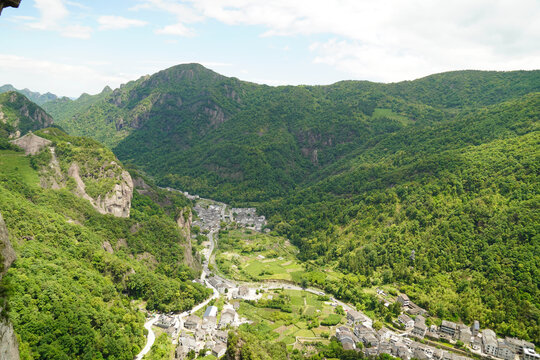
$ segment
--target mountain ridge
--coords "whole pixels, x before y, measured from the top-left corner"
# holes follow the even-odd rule
[[[315,270],[303,279],[364,308],[373,306],[363,293],[364,288],[391,283],[441,318],[471,322],[477,318],[499,333],[539,341],[540,308],[537,279],[538,261],[525,255],[540,252],[537,232],[538,214],[532,211],[538,195],[536,168],[540,112],[540,71],[493,72],[465,71],[436,74],[418,80],[393,84],[347,81],[325,86],[264,86],[225,77],[194,64],[182,65],[139,79],[109,93],[69,103],[69,116],[57,117],[60,125],[71,131],[105,141],[123,162],[142,168],[162,186],[169,186],[237,205],[255,205],[269,220],[269,227],[301,248],[299,259],[316,268],[335,269],[358,279],[355,283],[338,284],[326,279],[324,272]],[[409,260],[414,249],[417,261]],[[59,106],[54,114],[63,114]]]
[[[25,96],[30,100],[38,105],[42,105],[47,102],[57,100],[59,97],[49,92],[42,94],[38,92],[33,92],[27,88],[23,89],[16,89],[12,84],[7,84],[0,87],[0,93],[8,92],[11,91],[15,91]]]

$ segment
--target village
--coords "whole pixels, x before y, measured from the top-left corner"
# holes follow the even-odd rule
[[[372,326],[374,321],[362,313],[352,310],[347,313],[347,326],[340,326],[336,331],[336,337],[342,344],[344,349],[362,351],[368,357],[374,357],[382,354],[386,354],[407,360],[413,359],[424,360],[432,359],[437,360],[463,360],[470,359],[466,350],[482,358],[511,360],[517,359],[530,360],[540,360],[540,355],[536,353],[534,344],[519,339],[507,337],[503,339],[497,338],[493,330],[487,329],[481,330],[478,320],[470,326],[443,320],[440,326],[433,325],[427,326],[426,321],[427,312],[412,302],[406,294],[400,294],[396,300],[402,307],[403,311],[398,317],[396,324],[406,330],[394,332],[384,327],[376,331]],[[464,349],[457,349],[447,345],[454,345],[460,343]]]
[[[481,329],[478,320],[469,326],[444,320],[438,326],[426,321],[430,317],[428,312],[410,300],[406,294],[399,294],[394,300],[399,303],[402,311],[393,324],[392,329],[385,327],[375,329],[371,318],[347,304],[332,298],[332,306],[342,306],[346,314],[346,323],[339,324],[329,336],[335,336],[346,350],[361,351],[367,357],[374,357],[385,354],[407,360],[413,359],[424,360],[467,360],[473,357],[478,358],[512,360],[540,360],[540,354],[536,353],[534,344],[520,339],[508,337],[498,338],[492,329]],[[208,305],[202,316],[189,312],[178,315],[161,315],[155,325],[164,329],[170,334],[177,345],[175,355],[177,359],[185,359],[190,352],[201,354],[211,354],[217,358],[223,356],[226,350],[228,331],[251,321],[240,317],[237,311],[242,300],[259,300],[262,293],[271,286],[259,284],[241,284],[218,275],[209,269],[210,258],[216,245],[214,235],[223,223],[229,224],[234,222],[243,227],[260,232],[264,229],[267,220],[262,216],[257,216],[255,208],[228,208],[225,204],[217,203],[202,204],[198,202],[194,209],[199,217],[193,223],[208,235],[209,240],[205,245],[203,254],[206,258],[201,278],[196,281],[214,289],[214,299],[221,297],[223,301],[221,309],[213,305]],[[318,289],[305,289],[289,284],[273,284],[274,288],[278,287],[310,292],[319,295],[327,295]],[[382,289],[377,289],[377,295],[386,295]],[[391,305],[385,301],[384,306]]]
[[[219,229],[221,221],[227,224],[235,223],[240,226],[260,232],[266,226],[267,222],[264,216],[257,216],[256,208],[230,208],[226,205],[221,203],[203,204],[198,201],[194,209],[198,216],[194,223],[195,226],[199,226],[202,231],[206,230],[210,231]]]
[[[260,297],[255,290],[244,286],[237,287],[231,282],[216,276],[212,276],[204,280],[196,280],[196,282],[204,283],[217,291],[214,300],[220,297],[224,300],[221,309],[214,305],[209,305],[200,309],[205,309],[201,316],[192,311],[180,314],[160,314],[154,325],[164,330],[173,340],[173,344],[176,344],[175,359],[185,359],[191,352],[199,355],[203,354],[212,355],[218,358],[224,355],[227,343],[228,331],[250,321],[238,315],[237,310],[241,300],[254,300]]]

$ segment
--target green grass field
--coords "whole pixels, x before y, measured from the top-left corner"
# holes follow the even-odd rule
[[[295,255],[298,250],[282,237],[273,236],[244,229],[237,229],[221,232],[219,236],[219,249],[216,258],[216,262],[221,272],[230,277],[238,280],[251,281],[257,281],[267,279],[295,281],[300,281],[301,276],[305,270],[303,266],[297,261]]]
[[[345,318],[334,313],[334,308],[330,305],[318,299],[318,296],[305,291],[289,290],[272,290],[267,292],[263,295],[262,300],[269,300],[279,298],[281,294],[286,297],[287,303],[292,307],[292,312],[290,313],[277,309],[254,306],[246,302],[242,302],[239,311],[240,315],[254,322],[253,326],[255,326],[258,332],[267,333],[267,337],[281,341],[288,345],[294,344],[297,337],[308,338],[318,338],[318,340],[323,341],[322,333],[335,333],[335,327],[339,325],[329,327],[320,325],[321,320],[330,316],[337,316],[342,319],[340,323],[346,322]],[[317,322],[318,326],[313,326],[313,322]]]
[[[407,125],[409,124],[413,121],[411,120],[405,116],[398,114],[394,112],[390,109],[378,108],[376,108],[373,113],[372,117],[375,118],[383,118],[383,117],[394,120],[398,121],[403,125]]]
[[[14,175],[26,184],[33,186],[38,186],[39,182],[38,172],[31,168],[30,163],[30,158],[25,156],[24,154],[25,153],[7,150],[0,150],[0,174],[10,176]]]

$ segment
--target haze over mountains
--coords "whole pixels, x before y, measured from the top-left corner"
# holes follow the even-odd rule
[[[539,185],[540,70],[503,72],[459,71],[432,75],[418,80],[387,84],[348,80],[326,86],[265,86],[226,77],[196,64],[179,65],[95,95],[83,95],[79,99],[57,98],[42,103],[43,108],[69,136],[56,129],[40,133],[62,149],[64,158],[87,152],[100,161],[120,161],[141,178],[138,169],[158,183],[236,205],[253,205],[269,219],[269,229],[289,239],[300,250],[297,256],[308,268],[302,280],[383,317],[385,311],[364,288],[393,284],[440,319],[460,320],[467,324],[475,320],[501,334],[515,336],[540,343]],[[186,308],[187,304],[176,304],[170,294],[174,276],[181,272],[183,281],[192,277],[182,259],[168,257],[160,247],[173,245],[152,242],[164,234],[171,236],[171,222],[180,215],[169,207],[174,201],[186,209],[193,205],[181,198],[167,201],[155,186],[150,196],[134,195],[135,215],[125,221],[101,219],[75,198],[67,180],[65,194],[19,185],[15,178],[4,174],[7,186],[0,182],[0,192],[11,201],[0,210],[27,212],[22,221],[5,220],[11,230],[32,220],[32,201],[81,222],[92,236],[92,253],[99,266],[90,265],[88,275],[111,274],[116,291],[110,294],[110,302],[120,302],[124,292],[159,309]],[[22,121],[0,121],[0,146],[10,148],[7,138],[17,129],[23,133],[50,125],[40,123],[20,129]],[[128,248],[111,257],[98,252],[106,236],[128,240]],[[157,258],[157,264],[143,259],[142,278],[126,275],[134,263],[123,253]],[[13,108],[8,100],[19,96],[10,92],[0,96],[1,112]],[[17,119],[34,105],[21,96]],[[43,154],[33,162],[37,172],[51,160]],[[96,196],[114,184],[106,181],[94,186]],[[339,281],[332,280],[325,272],[329,269],[345,274]],[[165,289],[152,287],[157,276],[168,284]],[[23,307],[23,288],[15,295],[16,306]],[[201,298],[202,289],[187,287],[193,298]],[[89,353],[102,352],[104,345],[97,341]],[[65,199],[77,206],[74,211],[62,208]],[[64,225],[58,230],[70,236],[71,226]],[[88,170],[83,177],[90,185],[93,174]],[[18,251],[33,247],[22,240]],[[156,300],[156,294],[167,294],[165,301]],[[96,141],[82,140],[70,136],[86,136]],[[59,249],[67,260],[68,246]],[[133,331],[124,341],[141,335]],[[108,145],[113,154],[94,141]],[[110,315],[112,327],[120,323]],[[19,210],[15,204],[25,198]],[[28,341],[27,347],[40,347]]]
[[[24,95],[30,100],[36,104],[41,105],[45,103],[51,101],[59,99],[57,96],[49,92],[42,94],[38,92],[34,92],[26,88],[21,90],[16,89],[16,88],[9,84],[5,84],[7,85],[0,86],[0,93],[11,91],[15,91]]]

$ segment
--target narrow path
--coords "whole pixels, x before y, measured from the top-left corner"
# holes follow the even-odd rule
[[[135,359],[137,360],[141,360],[150,350],[155,340],[155,334],[152,329],[153,324],[157,321],[159,315],[155,315],[154,317],[146,322],[144,326],[148,331],[147,342],[145,346],[141,351],[136,357]]]

